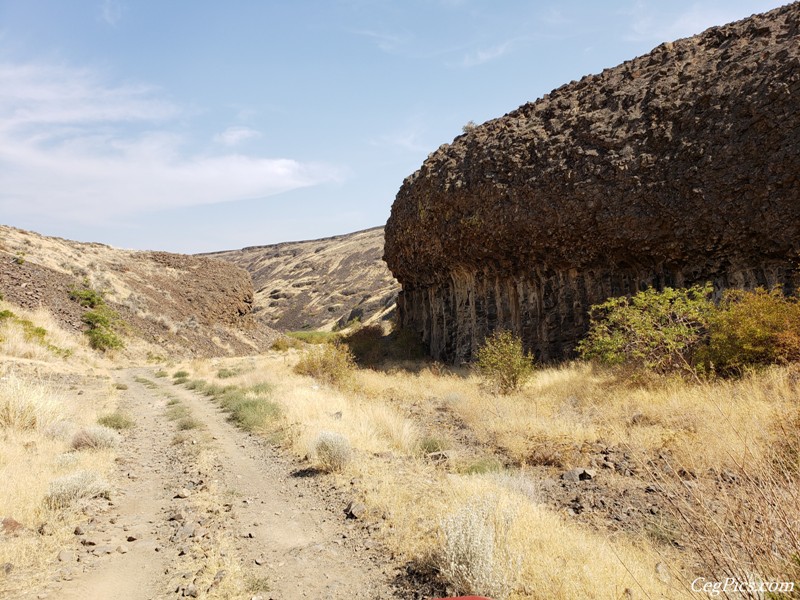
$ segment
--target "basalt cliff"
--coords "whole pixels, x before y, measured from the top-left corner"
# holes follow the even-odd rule
[[[397,303],[400,323],[421,333],[434,358],[449,361],[469,360],[488,333],[501,327],[515,331],[540,360],[568,357],[588,326],[588,307],[609,297],[628,294],[649,286],[682,286],[711,280],[717,288],[783,285],[789,291],[800,284],[800,2],[657,47],[651,53],[564,86],[497,119],[471,129],[431,154],[418,171],[403,181],[387,224],[384,259],[403,288]]]

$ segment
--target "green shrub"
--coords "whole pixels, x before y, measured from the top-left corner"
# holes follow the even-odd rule
[[[189,381],[188,377],[179,377],[174,379],[173,380],[173,385],[180,385],[185,384]]]
[[[590,309],[591,322],[588,336],[578,344],[578,350],[582,357],[608,364],[628,364],[662,373],[685,370],[692,371],[693,355],[706,339],[711,315],[715,309],[710,297],[712,289],[710,284],[683,289],[666,288],[662,291],[649,288],[630,297],[613,298]]]
[[[160,378],[162,378],[167,377],[168,373],[168,372],[162,369],[154,373],[155,377]]]
[[[497,331],[485,340],[484,345],[477,351],[477,369],[500,394],[508,394],[520,389],[533,373],[533,356],[524,352],[521,339],[508,331]]]
[[[82,317],[82,321],[89,327],[84,333],[89,339],[90,346],[94,349],[102,351],[124,347],[122,339],[118,336],[115,330],[120,316],[106,305],[100,304],[95,309],[85,312]]]
[[[83,289],[71,289],[69,293],[71,299],[79,303],[83,307],[93,309],[105,305],[103,293],[89,288],[85,288]]]
[[[273,424],[279,420],[283,413],[281,406],[268,398],[272,388],[269,384],[259,384],[250,388],[241,388],[234,386],[207,386],[206,393],[214,398],[229,415],[228,420],[247,431],[255,431],[267,429],[269,425]]]
[[[335,332],[325,331],[293,331],[286,334],[289,337],[310,344],[323,344],[332,342],[339,338],[339,334]]]
[[[217,371],[217,377],[221,379],[231,378],[236,376],[240,373],[236,370],[223,368]]]
[[[753,291],[727,290],[718,308],[712,315],[709,322],[709,341],[699,358],[703,364],[721,374],[739,374],[748,369],[800,361],[800,300],[796,297],[787,297],[777,288],[770,291],[759,288]]]
[[[85,333],[89,339],[89,343],[91,348],[105,352],[108,350],[120,348],[124,346],[124,344],[119,336],[112,331],[105,329],[88,329]]]
[[[187,371],[183,370],[179,370],[174,373],[172,377],[175,379],[182,378],[187,378],[189,377],[189,373]]]
[[[355,367],[355,362],[351,352],[346,346],[335,344],[323,344],[306,352],[295,366],[293,371],[302,375],[308,375],[323,382],[334,385],[341,384],[348,380],[353,374]]]
[[[97,419],[98,424],[118,431],[132,428],[134,424],[133,420],[127,415],[117,410],[116,412],[102,416]]]
[[[280,418],[282,414],[282,409],[278,404],[268,399],[260,397],[250,398],[245,397],[236,402],[229,403],[230,421],[247,431],[255,431],[263,429]]]

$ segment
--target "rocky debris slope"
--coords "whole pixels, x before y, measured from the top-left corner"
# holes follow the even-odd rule
[[[81,318],[86,309],[70,299],[70,291],[88,286],[105,294],[107,303],[120,314],[125,324],[125,335],[139,338],[178,355],[194,354],[204,356],[253,353],[268,347],[278,334],[252,318],[253,288],[248,272],[222,261],[162,252],[137,252],[112,248],[101,244],[89,244],[48,237],[0,225],[0,292],[10,302],[31,309],[43,306],[51,311],[61,324],[68,329],[80,330],[84,327]]]
[[[587,308],[609,297],[632,293],[646,286],[679,286],[710,280],[718,287],[784,284],[788,289],[799,285],[800,241],[800,2],[658,47],[651,53],[563,87],[500,118],[475,128],[434,152],[401,186],[386,227],[385,261],[403,288],[397,303],[401,322],[421,332],[435,358],[449,360],[469,359],[488,332],[500,327],[516,331],[541,360],[568,356],[587,327]]]
[[[355,317],[364,322],[387,315],[393,308],[399,286],[381,259],[383,251],[383,228],[374,228],[349,234],[316,240],[276,244],[215,253],[206,255],[231,262],[247,270],[252,276],[255,288],[254,314],[269,326],[282,330],[317,329],[343,325]]]

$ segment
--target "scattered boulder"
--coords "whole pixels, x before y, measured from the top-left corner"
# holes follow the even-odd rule
[[[561,474],[561,479],[565,481],[576,482],[590,480],[596,476],[596,472],[594,470],[585,468],[575,468]]]
[[[0,532],[7,535],[13,535],[15,536],[22,532],[25,528],[20,522],[11,517],[4,517],[0,523]]]
[[[354,500],[349,502],[344,511],[347,519],[359,519],[365,515],[367,511],[367,507],[362,503]]]

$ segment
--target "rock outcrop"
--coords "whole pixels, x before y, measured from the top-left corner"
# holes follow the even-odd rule
[[[448,361],[469,360],[488,332],[500,327],[516,331],[541,360],[569,356],[588,325],[588,307],[609,297],[628,294],[648,286],[680,286],[711,280],[717,288],[783,285],[788,289],[799,287],[800,240],[800,3],[793,4],[656,48],[651,53],[563,87],[500,118],[474,128],[432,153],[417,172],[403,182],[386,226],[385,261],[403,287],[397,304],[401,323],[420,332],[435,358]]]

